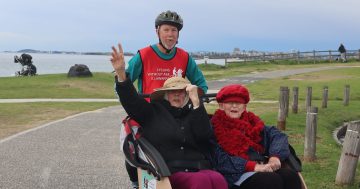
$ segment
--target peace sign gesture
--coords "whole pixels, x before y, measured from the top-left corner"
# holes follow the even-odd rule
[[[112,56],[110,60],[117,76],[119,81],[123,81],[126,79],[125,68],[125,63],[123,50],[121,45],[119,42],[118,46],[119,50],[117,50],[113,45],[112,48]]]

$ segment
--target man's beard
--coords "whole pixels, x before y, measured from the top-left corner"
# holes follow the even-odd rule
[[[175,43],[171,46],[168,45],[164,43],[162,44],[164,45],[166,49],[173,49],[175,47],[176,43]]]

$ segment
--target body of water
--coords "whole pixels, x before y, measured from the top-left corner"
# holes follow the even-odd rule
[[[68,73],[70,67],[76,64],[84,64],[88,66],[91,72],[107,72],[109,73],[113,71],[113,69],[110,63],[110,56],[100,55],[80,55],[58,54],[47,54],[33,53],[29,53],[32,57],[33,64],[36,66],[38,75],[47,74],[64,73]],[[14,57],[15,55],[19,56],[23,53],[0,53],[0,77],[8,77],[15,76],[15,72],[20,71],[22,67],[20,63],[14,63]],[[210,59],[206,62],[213,63],[222,65],[226,64],[224,59],[220,59],[214,60]],[[204,63],[204,59],[199,59],[201,60],[196,60],[197,64]],[[125,58],[126,62],[130,60],[132,56],[126,56]]]
[[[84,64],[88,66],[91,72],[109,72],[109,73],[113,71],[112,67],[110,63],[110,56],[100,55],[79,55],[57,54],[50,54],[28,53],[33,57],[32,60],[37,69],[37,74],[41,75],[42,74],[66,73],[69,71],[70,67],[76,64]],[[15,55],[19,56],[23,53],[0,53],[0,77],[5,77],[14,76],[16,71],[20,71],[22,67],[20,63],[14,63],[14,57]],[[126,57],[127,62],[131,57]]]

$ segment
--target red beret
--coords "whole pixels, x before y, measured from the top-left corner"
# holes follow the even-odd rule
[[[248,103],[250,99],[248,90],[247,89],[247,88],[242,85],[238,84],[234,84],[232,85],[228,85],[224,87],[217,93],[216,98],[217,102],[221,103],[230,102],[238,102],[243,104],[247,104]]]

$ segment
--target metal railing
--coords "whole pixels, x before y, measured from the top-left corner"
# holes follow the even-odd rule
[[[340,54],[337,50],[317,51],[313,50],[315,51],[296,52],[288,53],[271,53],[273,52],[267,53],[254,53],[250,54],[248,53],[240,54],[236,56],[232,56],[231,58],[227,58],[226,61],[228,63],[233,62],[237,62],[260,61],[270,61],[289,60],[293,60],[298,62],[303,61],[322,61],[335,62],[340,60]],[[347,59],[355,59],[360,60],[360,49],[358,50],[347,50],[346,55]]]

